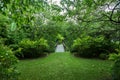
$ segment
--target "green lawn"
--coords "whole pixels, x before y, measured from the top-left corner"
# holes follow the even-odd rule
[[[110,75],[110,71],[112,63],[113,62],[105,60],[91,59],[87,59],[74,57],[74,56],[67,52],[65,53],[53,53],[47,56],[47,57],[35,59],[27,60],[21,60],[18,65],[18,69],[19,69],[21,73],[20,78],[20,80],[111,80]]]

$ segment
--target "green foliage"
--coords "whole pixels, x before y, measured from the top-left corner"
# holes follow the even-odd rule
[[[62,41],[64,40],[64,38],[60,33],[59,35],[58,33],[57,38],[59,44],[63,42]]]
[[[11,24],[11,31],[15,31],[16,29],[16,24],[17,23],[13,22]]]
[[[60,34],[58,34],[57,37],[57,39],[62,40],[64,40],[64,37]]]
[[[111,53],[109,56],[109,60],[113,60],[114,61],[119,59],[120,57],[120,50],[118,49],[116,49],[116,53]]]
[[[11,49],[8,48],[8,47],[1,45],[0,46],[0,80],[17,80],[18,78],[18,71],[16,70],[16,66],[15,65],[18,61],[18,60],[15,56],[11,50]]]
[[[43,54],[44,52],[49,51],[51,52],[55,51],[55,46],[58,38],[59,40],[60,38],[60,43],[64,37],[64,41],[67,46],[68,50],[70,49],[72,51],[76,51],[79,55],[87,57],[98,57],[104,59],[107,57],[108,53],[114,51],[114,48],[118,48],[119,43],[118,45],[111,44],[111,42],[116,43],[114,42],[119,41],[120,37],[119,35],[120,33],[120,27],[119,22],[120,24],[119,6],[120,2],[116,0],[61,0],[60,4],[62,5],[53,4],[53,3],[49,4],[47,1],[49,0],[1,0],[0,3],[0,44],[4,44],[9,45],[10,48],[15,52],[17,57],[21,57],[28,58],[37,57]],[[114,3],[113,7],[119,8],[118,9],[112,10],[106,12],[106,8],[107,10]],[[118,58],[119,54],[112,54],[113,59],[114,58]],[[66,27],[68,28],[62,28],[64,27],[62,26]],[[31,38],[29,39],[24,39],[26,38]],[[87,35],[91,35],[89,36],[85,36]],[[108,6],[105,5],[108,4]],[[86,35],[84,35],[85,32]],[[61,13],[62,10],[62,15]],[[117,24],[112,24],[115,23]],[[102,35],[104,36],[99,36]]]
[[[83,36],[85,37],[77,38],[76,41],[75,39],[73,44],[72,47],[72,52],[77,52],[80,56],[87,57],[98,57],[101,53],[105,53],[108,54],[109,49],[111,45],[111,44],[109,43],[105,40],[104,36],[100,36],[93,38],[95,37],[87,36]]]
[[[7,39],[5,43],[8,45],[14,44],[18,44],[20,41],[28,36],[23,30],[18,30],[12,31],[8,29],[7,34]]]
[[[65,38],[64,36],[65,40],[64,40],[66,45],[69,49],[70,51],[71,49],[71,47],[74,40],[78,38],[81,34],[82,30],[81,32],[81,27],[80,27],[76,25],[70,24],[65,30],[65,34],[64,32]]]
[[[116,60],[120,58],[120,52],[119,54],[113,53],[109,55],[109,57],[110,55],[109,60]]]
[[[49,47],[47,42],[48,41],[43,38],[40,39],[35,41],[33,41],[29,39],[23,39],[19,44],[20,48],[18,48],[18,50],[16,52],[16,56],[22,58],[33,58],[38,57],[44,55],[44,52],[48,52],[48,47]],[[18,55],[17,53],[18,51]]]
[[[112,53],[109,55],[109,60],[113,60],[114,61],[113,67],[112,67],[112,76],[113,76],[113,80],[120,80],[120,47],[118,49],[116,49],[116,53]],[[120,46],[120,45],[119,45]]]
[[[104,53],[101,53],[99,56],[99,58],[104,60],[107,59],[108,59],[108,54]]]
[[[5,38],[0,38],[0,45],[3,44],[4,44],[5,40]]]
[[[7,25],[8,21],[8,17],[3,15],[3,14],[0,13],[0,39],[1,37],[4,38],[7,36],[7,29],[8,23]]]
[[[63,35],[62,31],[63,31],[60,26],[59,26],[55,24],[50,23],[47,25],[45,25],[41,27],[39,27],[36,39],[39,38],[43,37],[44,38],[48,41],[48,44],[50,47],[49,51],[52,52],[56,51],[55,50],[55,48],[57,41],[57,34],[59,34]]]
[[[113,76],[113,80],[120,80],[120,56],[115,62],[113,66],[113,70],[112,68],[113,72],[112,74]]]

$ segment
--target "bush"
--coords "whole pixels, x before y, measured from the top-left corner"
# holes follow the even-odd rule
[[[120,50],[118,49],[116,49],[116,53],[113,53],[109,54],[109,60],[113,60],[114,61],[119,59],[120,57]]]
[[[43,26],[38,29],[37,39],[42,37],[46,39],[50,47],[49,51],[52,52],[56,51],[55,50],[55,48],[57,39],[56,35],[57,37],[57,34],[59,34],[63,35],[62,31],[63,31],[61,27],[61,25],[57,25],[53,24],[49,23],[51,24],[45,25]]]
[[[17,52],[19,52],[17,55],[16,53],[17,57],[22,58],[33,58],[38,57],[44,55],[44,52],[48,52],[48,47],[47,40],[46,40],[42,38],[40,40],[32,41],[29,39],[23,39],[19,44],[20,48],[18,48]],[[18,56],[18,54],[19,54],[19,55]]]
[[[17,80],[18,78],[18,71],[16,69],[15,65],[18,61],[18,59],[16,58],[11,50],[11,49],[8,48],[8,47],[1,45],[0,46],[0,80]]]
[[[113,71],[112,76],[113,74],[113,80],[120,80],[120,56],[119,59],[116,60],[113,67]]]
[[[99,56],[99,58],[104,60],[108,59],[108,55],[105,53],[101,53]]]
[[[6,36],[7,33],[7,29],[8,23],[9,22],[8,17],[0,13],[0,38],[3,37],[1,38],[6,38],[7,34]]]
[[[120,48],[119,46],[117,50],[116,48],[116,53],[113,53],[109,55],[109,60],[111,60],[115,61],[113,66],[112,71],[113,80],[120,80]]]
[[[77,52],[80,56],[85,57],[100,57],[98,56],[102,53],[106,53],[107,56],[108,53],[110,52],[108,52],[111,45],[111,44],[106,41],[108,40],[105,40],[104,36],[100,36],[93,38],[95,37],[88,36],[84,36],[86,37],[78,38],[75,40],[74,41],[73,45],[72,46],[72,50],[70,51],[75,52]]]
[[[109,60],[114,60],[114,61],[120,58],[120,54],[113,53],[109,55]]]
[[[71,48],[73,41],[79,37],[82,33],[81,26],[70,24],[65,30],[64,36],[65,34],[64,38],[65,38],[64,42],[65,40],[65,44],[69,51],[70,49],[71,51]]]
[[[59,44],[63,43],[64,37],[60,34],[57,35],[57,40],[58,44]]]
[[[12,44],[8,46],[14,51],[18,49],[19,47],[19,45],[17,44]]]

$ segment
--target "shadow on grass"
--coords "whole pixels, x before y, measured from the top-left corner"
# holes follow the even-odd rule
[[[20,57],[19,60],[30,60],[35,59],[44,58],[48,56],[49,54],[50,53],[45,53],[43,54],[38,55],[40,56],[32,57],[27,57],[29,58],[24,57]]]

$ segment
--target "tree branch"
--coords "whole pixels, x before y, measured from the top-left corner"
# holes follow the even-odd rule
[[[120,24],[120,21],[118,20],[119,21],[113,20],[113,15],[116,8],[120,3],[120,0],[114,7],[109,18],[110,20],[110,21]]]

